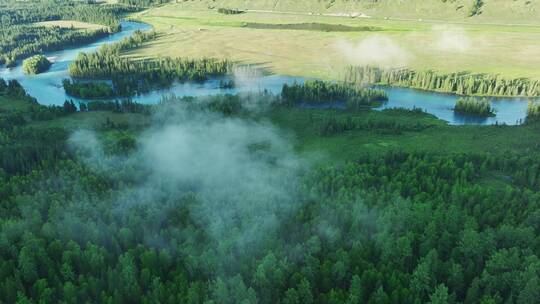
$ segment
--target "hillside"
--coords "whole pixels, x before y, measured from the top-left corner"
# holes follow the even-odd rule
[[[296,1],[288,0],[205,0],[183,1],[176,0],[177,3],[187,7],[196,8],[217,8],[221,7],[254,10],[266,10],[286,12],[298,12],[318,14],[329,14],[344,15],[351,14],[355,16],[368,16],[378,18],[429,19],[463,21],[470,22],[525,23],[540,24],[540,1],[536,0],[436,0],[300,0]]]

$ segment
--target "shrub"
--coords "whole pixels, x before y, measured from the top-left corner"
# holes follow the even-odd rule
[[[459,98],[456,104],[454,110],[456,113],[473,115],[485,117],[494,116],[494,111],[491,106],[491,104],[486,98],[480,99],[469,97]]]
[[[51,63],[45,56],[40,54],[41,55],[35,55],[24,60],[23,65],[23,72],[26,74],[38,74],[48,70],[51,65]]]

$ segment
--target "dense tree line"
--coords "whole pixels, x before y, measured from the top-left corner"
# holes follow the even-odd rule
[[[387,97],[386,93],[382,90],[366,88],[348,84],[319,81],[307,81],[303,84],[295,83],[291,85],[284,84],[281,95],[284,102],[292,104],[302,103],[309,104],[330,104],[338,102],[344,103],[350,109],[359,109],[372,106],[379,102],[386,101]]]
[[[462,114],[466,114],[475,116],[486,117],[495,116],[494,110],[491,106],[491,102],[485,98],[480,99],[472,97],[463,97],[458,99],[456,103],[454,108],[454,112]]]
[[[211,77],[214,77],[226,75],[230,71],[231,63],[226,60],[172,58],[168,57],[149,60],[133,60],[116,56],[112,57],[97,55],[98,53],[80,54],[78,58],[70,66],[70,73],[73,78],[81,78],[107,79],[112,81],[112,87],[116,96],[131,96],[146,92],[156,88],[161,88],[170,86],[176,81],[195,81],[199,82],[207,80]]]
[[[540,96],[540,81],[527,79],[505,79],[498,75],[478,74],[472,74],[465,72],[458,73],[444,74],[434,71],[417,71],[409,69],[392,69],[386,70],[370,66],[366,67],[351,67],[347,70],[345,80],[350,83],[366,84],[364,83],[398,86],[414,88],[425,90],[453,93],[460,95],[506,96]]]
[[[49,0],[26,2],[10,1],[0,4],[1,9],[0,20],[0,64],[5,64],[12,67],[17,60],[35,54],[62,49],[71,46],[91,42],[120,30],[120,19],[124,14],[137,10],[136,8],[124,6],[88,4],[77,2],[61,0]],[[102,25],[106,28],[93,30],[80,30],[68,28],[36,26],[32,23],[43,21],[52,21],[55,20],[74,20]]]
[[[85,82],[72,80],[68,79],[64,79],[62,82],[64,90],[68,95],[76,97],[85,99],[100,98],[107,98],[116,97],[112,87],[109,83],[103,82]]]
[[[42,21],[65,20],[74,20],[91,23],[100,24],[108,27],[113,32],[120,30],[120,18],[127,13],[137,11],[137,8],[120,5],[110,5],[88,4],[76,1],[58,0],[46,0],[44,1],[33,1],[27,2],[11,1],[1,4],[2,12],[0,18],[0,23],[3,27],[13,25],[33,23]]]
[[[51,65],[51,63],[44,55],[38,54],[40,55],[35,55],[24,60],[23,63],[23,72],[26,74],[38,74],[47,71]]]
[[[69,69],[70,75],[74,77],[89,78],[104,78],[109,77],[121,71],[125,73],[135,72],[135,66],[131,66],[132,61],[120,57],[122,51],[139,47],[143,43],[151,40],[155,38],[157,34],[153,31],[145,32],[137,30],[129,37],[127,37],[115,43],[102,45],[96,52],[88,53],[79,53],[78,57],[70,64]]]
[[[67,28],[24,25],[15,25],[0,28],[0,64],[4,64],[9,67],[16,64],[16,60],[47,51],[52,51],[64,49],[67,47],[82,44],[86,44],[107,36],[110,32],[106,29],[88,30],[76,30]]]
[[[204,81],[210,77],[226,75],[231,69],[232,63],[227,60],[203,59],[190,59],[165,57],[149,60],[134,60],[120,56],[121,52],[138,46],[156,36],[156,32],[148,32],[136,31],[132,36],[114,44],[102,46],[97,52],[89,53],[80,53],[76,59],[69,66],[70,75],[76,78],[105,79],[112,80],[114,92],[118,96],[130,96],[149,91],[154,88],[166,87],[177,81]]]

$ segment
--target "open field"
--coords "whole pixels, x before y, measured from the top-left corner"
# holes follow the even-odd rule
[[[499,74],[509,78],[525,77],[540,80],[540,30],[540,26],[466,23],[459,21],[449,21],[387,20],[379,18],[357,18],[317,15],[252,11],[237,15],[224,15],[208,9],[199,9],[194,5],[172,4],[151,9],[135,16],[140,20],[151,24],[161,35],[158,39],[129,54],[137,59],[162,56],[185,57],[205,57],[228,58],[239,62],[259,65],[277,74],[314,77],[326,79],[340,79],[344,67],[351,64],[358,65],[372,64],[388,67],[409,67],[415,69],[435,69],[444,72],[467,71],[481,73]]]
[[[34,23],[37,26],[44,26],[49,27],[56,26],[64,28],[70,28],[72,27],[76,29],[88,29],[93,30],[105,28],[105,26],[97,24],[88,23],[84,22],[68,20],[56,20],[54,21],[46,21]]]

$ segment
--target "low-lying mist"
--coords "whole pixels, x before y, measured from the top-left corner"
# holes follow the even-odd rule
[[[101,174],[113,177],[124,173],[122,180],[132,180],[131,184],[127,185],[112,195],[113,214],[121,223],[129,219],[136,210],[153,213],[154,219],[152,225],[143,228],[141,237],[148,246],[168,247],[175,252],[175,244],[196,236],[185,229],[178,231],[179,235],[174,237],[158,235],[159,227],[170,221],[170,213],[185,212],[196,227],[204,231],[204,241],[215,248],[224,266],[231,267],[239,257],[257,250],[261,240],[272,234],[280,225],[280,221],[298,208],[297,184],[298,176],[309,165],[296,155],[290,142],[285,135],[269,123],[255,120],[229,117],[210,111],[194,110],[180,103],[168,102],[153,115],[153,125],[138,137],[135,149],[126,155],[107,155],[99,134],[89,130],[74,131],[69,140],[70,145],[89,166]]]
[[[396,68],[405,66],[413,59],[413,55],[389,37],[378,35],[371,35],[356,43],[344,40],[339,41],[336,45],[336,49],[343,55],[348,63],[353,65],[370,66],[377,66],[383,68]]]
[[[469,51],[472,43],[470,38],[464,29],[460,27],[455,26],[443,25],[437,25],[432,28],[434,38],[435,42],[434,45],[436,50],[446,52],[463,53]]]

